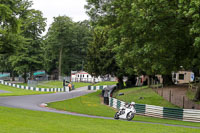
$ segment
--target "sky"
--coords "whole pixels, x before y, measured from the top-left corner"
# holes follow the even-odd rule
[[[65,15],[71,18],[72,18],[72,20],[76,22],[78,21],[82,21],[89,18],[85,12],[84,5],[88,4],[87,3],[86,0],[30,0],[34,3],[33,4],[32,8],[39,10],[43,12],[43,15],[46,19],[47,17],[47,22],[46,33],[50,25],[53,21],[53,17],[61,16]]]

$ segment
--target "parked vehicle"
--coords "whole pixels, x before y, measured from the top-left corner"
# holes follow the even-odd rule
[[[114,119],[126,119],[130,121],[131,120],[134,118],[136,111],[134,105],[135,107],[135,102],[131,102],[130,104],[126,104],[124,107],[120,107],[120,110],[117,112],[116,113],[114,117]]]

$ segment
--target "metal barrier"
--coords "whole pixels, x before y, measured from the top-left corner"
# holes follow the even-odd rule
[[[18,88],[22,89],[35,91],[48,92],[69,92],[69,87],[59,88],[41,88],[26,86],[20,85],[6,82],[2,80],[0,80],[0,84],[6,85],[9,86]]]
[[[89,84],[88,89],[89,90],[102,90],[108,86],[109,85],[97,86],[90,86]]]
[[[188,109],[187,109],[169,108],[157,106],[144,104],[135,104],[136,114],[148,116],[160,118],[172,119],[177,120],[187,121],[194,122],[200,122],[200,110]],[[125,102],[111,97],[109,97],[109,105],[114,108],[117,109],[124,106],[125,104]]]

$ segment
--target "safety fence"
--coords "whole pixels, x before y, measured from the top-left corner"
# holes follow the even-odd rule
[[[48,92],[68,92],[69,91],[69,87],[59,88],[41,88],[26,86],[20,85],[6,82],[2,80],[0,80],[0,84],[1,84],[9,86],[18,88],[22,89],[35,91]]]
[[[196,122],[200,122],[200,110],[188,109],[187,109],[169,108],[157,106],[144,104],[135,104],[136,114],[148,116],[161,118],[172,119],[185,121]],[[116,109],[120,109],[120,107],[124,107],[124,106],[126,103],[117,99],[110,97],[109,100],[109,105],[114,108]]]
[[[97,86],[90,86],[89,84],[88,89],[89,90],[102,90],[108,86],[109,85]]]

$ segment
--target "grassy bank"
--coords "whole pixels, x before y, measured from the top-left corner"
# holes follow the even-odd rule
[[[188,99],[193,100],[195,99],[195,96],[196,92],[191,90],[192,89],[188,89],[186,94],[188,98]],[[195,102],[195,103],[200,104],[200,100],[199,102]]]
[[[102,102],[100,98],[101,91],[99,91],[94,93],[93,93],[83,96],[72,99],[51,103],[48,104],[49,107],[54,108],[61,110],[66,110],[72,112],[77,112],[77,113],[93,115],[100,116],[105,116],[107,117],[114,116],[115,112],[113,109],[106,106],[100,103]]]
[[[0,96],[12,96],[27,95],[42,94],[46,94],[51,92],[42,92],[27,90],[21,89],[8,86],[0,84],[0,90],[8,91],[11,93],[0,93]]]
[[[101,104],[100,96],[101,92],[102,91],[99,91],[97,92],[83,96],[76,98],[68,100],[58,102],[50,103],[48,105],[49,107],[54,108],[61,110],[64,110],[72,112],[77,112],[77,113],[93,115],[110,117],[114,117],[114,115],[116,111],[108,106],[104,105]],[[181,125],[196,126],[200,127],[200,124],[198,123],[186,122],[175,120],[171,120],[156,118],[142,116],[136,115],[134,119],[134,120],[138,121],[142,121],[159,123],[172,124]]]
[[[154,92],[151,88],[145,87],[136,87],[134,88],[130,88],[121,90],[117,92],[115,92],[114,96],[118,99],[123,100],[121,101],[129,102],[133,101],[137,103],[144,104],[146,104],[160,106],[174,108],[178,108],[178,107],[172,104],[166,100],[161,97],[161,96]],[[124,95],[119,96],[120,93],[124,93]]]
[[[136,123],[125,121],[109,120],[89,118],[84,117],[72,116],[61,114],[52,113],[44,112],[34,111],[19,109],[10,108],[4,107],[0,107],[0,125],[1,133],[123,133],[121,132],[128,133],[173,133],[189,133],[195,133],[200,132],[200,129],[192,129],[180,127],[172,127],[161,125],[148,124],[142,123]]]

